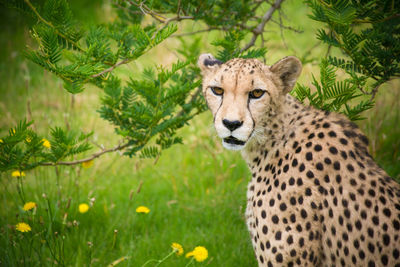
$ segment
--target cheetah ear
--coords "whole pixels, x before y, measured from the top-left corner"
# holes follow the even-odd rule
[[[281,80],[283,87],[283,93],[286,94],[291,91],[295,84],[300,74],[302,69],[302,65],[300,61],[300,60],[293,56],[283,58],[270,67],[270,71],[275,74]]]
[[[217,59],[215,59],[213,55],[209,54],[201,54],[199,57],[198,61],[198,65],[203,73],[205,73],[211,70],[214,70],[218,68],[223,62]]]

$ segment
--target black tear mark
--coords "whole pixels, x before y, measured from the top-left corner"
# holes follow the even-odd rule
[[[212,66],[216,64],[221,65],[223,62],[219,60],[215,59],[205,59],[204,61],[204,65],[207,66]]]

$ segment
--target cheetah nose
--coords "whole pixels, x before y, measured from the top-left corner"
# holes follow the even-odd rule
[[[244,121],[237,121],[239,120],[232,121],[225,119],[223,119],[223,125],[231,131],[233,131],[241,126],[242,126],[243,122]]]

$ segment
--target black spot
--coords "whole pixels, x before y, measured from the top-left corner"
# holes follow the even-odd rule
[[[303,182],[301,178],[298,178],[297,181],[297,185],[299,186],[303,185]]]
[[[289,166],[287,163],[283,168],[283,172],[285,172],[286,174],[287,170],[288,172]]]
[[[295,197],[291,197],[290,200],[291,205],[296,205],[296,198]]]
[[[277,240],[281,240],[281,231],[277,231],[275,235],[275,239]]]
[[[306,158],[309,162],[310,161],[314,158],[313,157],[311,152],[307,152],[306,154]]]
[[[327,134],[331,137],[336,137],[337,136],[335,132],[333,131],[331,131]]]
[[[299,167],[299,171],[302,172],[305,170],[305,165],[302,163]]]
[[[306,145],[307,148],[311,147],[312,143],[313,142],[307,142]]]
[[[275,200],[274,199],[270,199],[269,203],[270,207],[273,207],[275,202]]]
[[[320,139],[324,138],[324,134],[325,133],[321,132],[319,134],[318,132],[318,136]]]
[[[346,145],[348,144],[348,141],[344,138],[340,138],[339,140],[341,144]]]
[[[301,216],[303,219],[307,218],[307,213],[305,209],[302,209],[301,212]]]
[[[327,122],[323,123],[322,127],[325,128],[329,128],[330,126],[331,125]]]
[[[262,229],[262,232],[265,234],[269,233],[268,232],[268,228],[265,224]]]
[[[283,261],[283,257],[281,253],[278,253],[276,256],[276,260],[278,263],[282,263]]]
[[[260,207],[262,206],[262,200],[260,200],[262,199],[258,200],[257,204],[259,208]]]
[[[295,181],[295,180],[292,176],[289,180],[289,185],[292,185],[290,186],[294,185]]]
[[[295,153],[300,153],[301,151],[301,146],[299,147],[295,150]]]
[[[298,164],[298,163],[297,159],[293,159],[292,163],[292,167],[296,167]]]
[[[286,204],[285,203],[281,203],[280,205],[280,209],[281,211],[285,211],[287,208]]]
[[[382,255],[381,257],[381,261],[383,265],[387,265],[388,263],[388,259],[387,255]]]
[[[354,168],[351,164],[347,164],[347,168],[350,172],[354,172]]]
[[[338,150],[334,147],[333,146],[329,148],[330,153],[334,154],[335,156],[338,152]]]
[[[311,171],[307,171],[306,175],[307,175],[308,178],[313,178],[314,176],[313,172]]]
[[[336,160],[333,164],[334,169],[336,170],[340,170],[340,163],[337,161]]]
[[[264,210],[262,210],[261,215],[261,216],[264,220],[266,217],[266,211]]]
[[[383,237],[383,242],[385,246],[388,246],[390,243],[390,236],[386,234],[384,234]]]
[[[306,188],[305,192],[306,196],[311,196],[312,194],[312,192],[310,188]]]
[[[320,162],[319,161],[316,165],[317,170],[318,170],[322,171],[323,169],[323,164]]]
[[[322,146],[318,144],[314,146],[314,150],[318,152],[322,150]]]

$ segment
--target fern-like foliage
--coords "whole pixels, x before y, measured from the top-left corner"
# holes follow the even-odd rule
[[[359,92],[358,88],[365,85],[365,79],[357,79],[356,77],[352,77],[337,81],[336,69],[337,68],[329,64],[328,60],[323,60],[320,65],[320,78],[319,82],[313,75],[312,85],[314,90],[307,86],[298,84],[291,93],[294,96],[302,102],[305,103],[307,99],[309,104],[320,109],[329,111],[333,111],[344,114],[352,120],[359,120],[364,119],[360,116],[362,112],[373,107],[374,102],[371,100],[361,100],[353,107],[351,103],[357,98],[362,99],[363,95]]]
[[[364,85],[361,91],[364,94],[370,94],[373,99],[379,87],[379,86],[392,79],[400,77],[400,6],[389,0],[350,1],[344,0],[333,1],[329,0],[311,0],[306,1],[313,11],[309,18],[324,23],[324,28],[318,30],[317,38],[331,46],[336,47],[342,51],[344,55],[343,57],[328,57],[329,63],[348,72],[353,77],[357,75],[370,82]],[[360,109],[368,105],[368,103],[360,102]]]
[[[61,160],[68,158],[74,155],[82,153],[91,149],[88,139],[91,135],[91,133],[87,134],[79,133],[72,131],[67,131],[60,128],[52,128],[50,137],[45,138],[41,137],[29,127],[33,122],[22,121],[13,128],[9,128],[8,135],[0,137],[0,172],[3,172],[11,170],[28,170],[44,164],[55,164]]]

